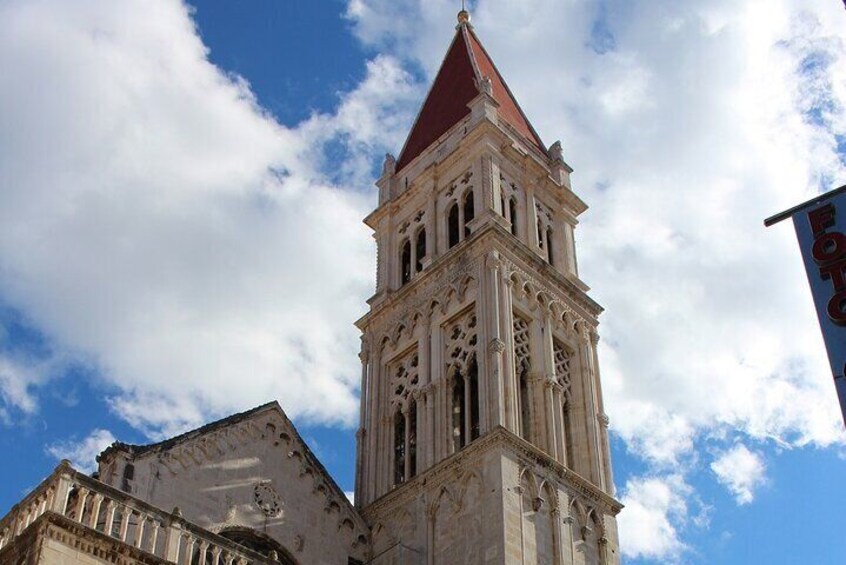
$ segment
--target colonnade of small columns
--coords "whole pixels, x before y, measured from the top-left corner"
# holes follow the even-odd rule
[[[361,428],[358,435],[360,452],[357,499],[367,504],[395,487],[394,446],[394,413],[391,409],[391,363],[415,350],[419,357],[419,384],[411,393],[415,403],[416,469],[406,468],[406,480],[454,453],[451,388],[443,336],[459,314],[471,311],[475,314],[477,338],[474,353],[478,369],[479,428],[480,436],[499,424],[523,437],[607,492],[612,488],[606,419],[602,408],[596,348],[598,335],[584,323],[575,328],[567,328],[547,308],[522,294],[497,252],[491,252],[474,273],[480,283],[466,291],[465,296],[442,313],[438,307],[418,320],[410,336],[395,344],[373,342],[373,335],[367,335],[363,352]],[[525,390],[529,396],[529,422],[524,422],[521,412],[521,385],[515,366],[513,328],[515,314],[529,323],[530,333],[531,369]],[[557,343],[567,346],[572,355],[569,388],[556,380],[554,352]],[[472,427],[469,387],[465,382],[464,433],[469,434]]]

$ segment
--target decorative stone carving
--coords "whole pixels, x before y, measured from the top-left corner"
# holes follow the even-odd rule
[[[498,354],[505,352],[506,345],[504,341],[498,338],[495,338],[490,341],[489,346],[490,352]]]
[[[448,367],[457,369],[462,372],[466,371],[469,363],[472,358],[476,348],[477,342],[477,319],[475,313],[471,311],[459,319],[450,323],[445,330],[446,339],[445,342],[445,354]]]

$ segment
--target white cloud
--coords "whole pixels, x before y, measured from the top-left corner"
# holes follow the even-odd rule
[[[359,87],[343,95],[337,115],[317,115],[295,130],[278,125],[258,106],[245,80],[225,74],[211,64],[185,5],[173,0],[69,3],[52,0],[0,4],[0,67],[5,77],[0,90],[0,298],[44,335],[56,351],[51,364],[81,363],[92,367],[116,390],[110,403],[118,414],[156,438],[277,397],[290,416],[351,425],[357,412],[358,336],[352,322],[362,313],[373,284],[374,249],[362,220],[372,206],[364,156],[377,158],[387,150],[380,133],[398,131],[410,110],[402,102],[416,86],[391,57],[376,57]],[[34,410],[38,398],[25,366],[4,364],[0,370],[4,409]],[[335,140],[347,149],[341,179],[366,190],[347,191],[332,184],[322,147]]]
[[[742,505],[753,502],[755,491],[766,483],[766,466],[761,454],[750,451],[744,444],[737,444],[732,448],[723,452],[711,463],[710,467],[720,481],[735,497],[738,504]]]
[[[345,491],[344,493],[347,498],[350,502],[350,503],[354,505],[355,503],[355,493],[352,491]]]
[[[624,556],[631,558],[660,559],[664,562],[676,562],[688,548],[681,539],[681,526],[687,521],[688,507],[686,500],[692,490],[679,475],[636,477],[628,481],[621,495],[621,500],[626,506],[618,519],[620,534],[620,546]]]
[[[358,375],[356,319],[372,286],[374,253],[360,220],[373,202],[366,194],[332,185],[367,186],[369,167],[386,150],[397,151],[414,112],[408,102],[423,89],[404,70],[412,62],[432,75],[453,32],[454,1],[350,0],[347,12],[360,39],[382,52],[369,63],[365,82],[343,97],[337,113],[314,116],[295,129],[282,128],[258,108],[246,83],[211,66],[184,5],[174,1],[68,3],[52,0],[0,4],[0,67],[10,79],[0,84],[0,296],[49,338],[59,359],[91,364],[116,390],[114,410],[155,436],[276,397],[292,416],[352,424]],[[489,0],[473,8],[480,36],[546,142],[563,135],[566,159],[575,167],[575,191],[592,206],[578,230],[582,274],[603,306],[601,362],[607,405],[614,431],[656,470],[692,460],[697,438],[726,430],[795,445],[844,443],[844,433],[790,227],[761,228],[762,218],[845,181],[834,134],[846,130],[846,52],[842,38],[842,7],[831,0],[716,0],[706,3],[608,0],[603,12],[615,48],[598,54],[592,30],[600,9],[596,3],[553,0],[522,2]],[[672,518],[689,492],[682,478],[632,480],[623,491],[630,504],[620,519],[625,551],[657,559],[678,554],[684,544]],[[1,377],[5,404],[32,411],[38,383],[17,360]],[[328,141],[340,142],[346,150],[341,168],[325,150]],[[656,541],[648,546],[626,530],[649,527]],[[636,493],[646,490],[664,494],[660,505]]]
[[[54,443],[46,447],[46,452],[58,460],[67,459],[78,469],[84,472],[89,473],[96,469],[96,457],[116,440],[110,431],[102,429],[94,429],[88,436],[81,440],[70,440]]]

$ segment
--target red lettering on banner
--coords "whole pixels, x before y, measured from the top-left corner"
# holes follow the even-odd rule
[[[831,203],[827,203],[827,204],[808,213],[810,224],[815,238],[825,231],[825,229],[834,225],[835,209]]]
[[[829,301],[827,311],[829,318],[836,324],[842,326],[846,326],[846,291],[841,291],[834,295]]]
[[[846,260],[842,260],[833,264],[822,267],[820,267],[820,275],[825,280],[831,279],[833,283],[835,291],[839,292],[845,290],[846,290]]]
[[[812,255],[814,259],[818,264],[823,265],[842,258],[846,252],[846,236],[839,232],[825,232],[815,239],[812,249]]]
[[[811,252],[813,259],[819,266],[819,273],[822,280],[832,280],[834,294],[829,300],[827,306],[827,313],[832,322],[840,326],[846,326],[846,236],[839,231],[825,231],[835,225],[835,208],[830,202],[807,213],[814,236],[814,240]]]

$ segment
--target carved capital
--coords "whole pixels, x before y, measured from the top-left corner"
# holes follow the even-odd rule
[[[600,339],[599,335],[596,331],[592,330],[588,330],[588,336],[592,345],[596,346],[598,343]]]
[[[504,352],[506,348],[506,345],[504,341],[498,338],[495,338],[490,341],[489,346],[489,350],[493,353],[500,354]]]

